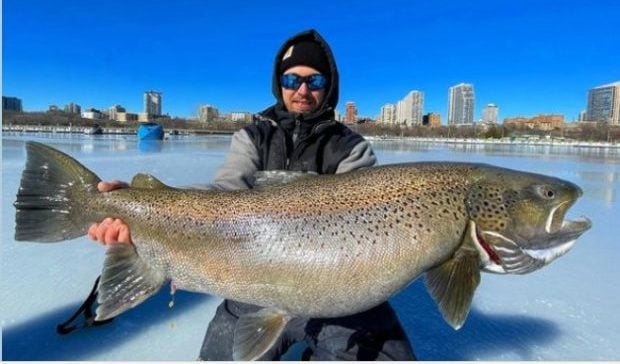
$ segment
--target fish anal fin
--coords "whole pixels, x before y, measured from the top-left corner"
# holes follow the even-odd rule
[[[469,312],[474,293],[480,281],[480,258],[478,253],[469,241],[464,241],[461,246],[448,261],[427,271],[425,276],[426,286],[429,292],[437,304],[440,311],[443,317],[453,328],[457,330],[462,326],[466,319]],[[465,234],[465,239],[470,239],[470,234]]]
[[[272,308],[264,308],[254,313],[246,315],[240,317],[236,325],[234,336],[233,355],[233,360],[238,361],[249,361],[258,359],[276,344],[280,338],[288,321],[292,318],[283,311]]]
[[[138,173],[134,176],[131,182],[131,187],[137,188],[154,189],[165,189],[170,187],[165,184],[155,177],[149,174]]]
[[[151,267],[139,257],[133,245],[127,244],[114,244],[107,248],[107,254],[98,288],[98,304],[95,321],[100,321],[114,317],[127,310],[138,305],[148,298],[155,294],[166,280],[164,273]]]

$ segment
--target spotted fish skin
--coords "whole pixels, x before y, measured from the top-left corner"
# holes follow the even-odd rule
[[[122,218],[131,228],[133,240],[139,255],[159,264],[181,289],[210,293],[263,306],[277,306],[295,315],[311,317],[333,317],[361,311],[379,304],[404,287],[423,271],[448,257],[460,245],[467,221],[464,201],[466,194],[464,177],[471,166],[460,166],[460,173],[445,173],[448,168],[435,165],[373,168],[359,173],[308,178],[285,185],[250,191],[226,192],[131,188],[108,193],[104,199],[94,200],[92,213],[104,211],[103,215]],[[145,223],[144,211],[149,211],[150,221],[158,223]],[[370,183],[372,187],[359,188]]]
[[[170,278],[179,289],[208,293],[265,307],[265,312],[241,319],[235,336],[234,359],[254,360],[272,346],[290,317],[338,317],[361,312],[384,302],[425,272],[430,292],[447,322],[457,329],[464,323],[481,271],[522,274],[538,269],[568,251],[576,239],[591,226],[589,220],[565,221],[564,214],[582,193],[578,186],[556,178],[481,164],[434,162],[382,166],[336,175],[298,177],[289,183],[242,191],[206,191],[171,188],[149,175],[136,175],[129,188],[97,193],[98,177],[66,154],[39,143],[27,143],[28,159],[16,200],[16,240],[48,242],[65,240],[84,235],[89,225],[106,217],[120,218],[130,226],[134,246],[116,245],[108,250],[102,274],[97,320],[107,319],[141,303],[157,291]]]

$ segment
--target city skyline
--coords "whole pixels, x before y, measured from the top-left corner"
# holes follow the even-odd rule
[[[405,97],[394,104],[388,103],[382,106],[378,115],[370,120],[385,124],[411,127],[430,124],[441,125],[441,116],[437,111],[424,111],[424,93],[413,89]],[[107,118],[118,121],[128,121],[132,120],[147,121],[152,117],[180,117],[162,112],[162,91],[144,91],[144,110],[140,113],[130,113],[118,103],[108,108],[102,108],[103,112],[95,108],[88,108],[84,113],[80,112],[81,106],[70,101],[63,109],[56,105],[49,105],[48,111],[63,111],[67,113],[81,114],[84,118],[95,119]],[[493,124],[500,123],[499,108],[496,104],[489,103],[482,110],[480,119],[473,120],[474,87],[472,84],[460,83],[449,88],[447,125],[456,125]],[[607,122],[611,125],[620,125],[620,80],[611,83],[593,87],[588,90],[588,100],[586,109],[580,112],[578,118],[571,121]],[[202,121],[212,121],[222,116],[231,117],[232,121],[251,121],[252,112],[238,110],[221,113],[215,105],[203,104],[198,107],[197,114],[187,118]],[[521,114],[506,116],[501,123],[513,123],[517,120],[523,122],[529,119],[533,120],[551,118],[555,124],[560,117],[563,124],[566,116],[560,113],[548,113],[540,112],[533,116]],[[368,120],[367,116],[358,114],[358,109],[354,101],[346,101],[344,117],[335,109],[335,120],[352,123],[358,120]],[[3,110],[22,111],[22,100],[17,97],[3,95]],[[35,110],[40,112],[45,110]]]
[[[87,108],[108,108],[119,103],[128,110],[141,110],[141,92],[150,89],[159,90],[166,95],[162,113],[194,118],[200,105],[211,104],[221,110],[258,112],[274,102],[271,90],[273,56],[283,41],[296,32],[309,28],[316,28],[332,46],[341,75],[339,113],[344,114],[346,101],[355,101],[360,116],[377,117],[383,105],[400,99],[412,89],[424,92],[424,113],[439,113],[445,126],[448,117],[446,93],[449,87],[464,82],[475,85],[475,121],[481,119],[484,106],[491,103],[499,105],[503,117],[522,115],[562,114],[572,121],[587,107],[587,95],[590,88],[620,80],[620,41],[616,39],[614,26],[620,7],[618,2],[605,0],[587,4],[580,1],[525,0],[517,3],[482,1],[471,3],[452,1],[448,2],[392,1],[387,3],[359,2],[354,5],[299,2],[283,8],[275,1],[256,3],[229,2],[225,4],[179,1],[172,7],[154,1],[145,13],[140,4],[123,3],[113,0],[103,3],[63,2],[61,6],[32,0],[3,2],[3,94],[20,98],[26,111],[46,110],[51,103],[61,106],[72,102]],[[257,19],[269,19],[268,25],[256,26]],[[300,14],[291,23],[289,14]],[[95,19],[82,14],[96,14]]]

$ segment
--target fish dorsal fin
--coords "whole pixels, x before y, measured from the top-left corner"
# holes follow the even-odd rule
[[[236,325],[234,335],[233,356],[233,360],[238,361],[249,361],[258,359],[274,346],[279,339],[286,325],[291,317],[287,315],[284,311],[273,308],[265,308],[253,313],[241,316]]]
[[[254,187],[263,187],[277,185],[281,185],[289,183],[298,180],[318,175],[314,172],[286,171],[288,170],[273,170],[271,171],[258,171],[254,173]]]
[[[164,273],[151,267],[139,257],[133,245],[127,244],[112,244],[107,250],[103,269],[98,288],[98,304],[95,321],[100,321],[114,317],[127,310],[138,305],[157,292],[166,279]]]
[[[461,245],[450,259],[442,264],[426,272],[425,279],[427,288],[438,306],[443,317],[453,328],[458,330],[464,323],[469,312],[474,293],[480,281],[480,257],[471,239],[471,235],[469,231],[471,224],[468,230]]]
[[[159,180],[153,176],[149,174],[145,174],[139,173],[134,176],[131,182],[131,187],[137,188],[154,189],[164,189],[169,187]]]

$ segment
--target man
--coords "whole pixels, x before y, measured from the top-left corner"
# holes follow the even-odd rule
[[[216,172],[213,188],[227,190],[253,188],[255,172],[263,170],[287,170],[328,174],[341,173],[374,165],[376,160],[370,144],[359,135],[334,119],[334,112],[338,99],[338,72],[329,46],[315,30],[309,30],[298,34],[286,41],[275,57],[273,91],[277,103],[256,115],[254,124],[243,129],[233,135],[229,154],[223,166]],[[281,342],[261,358],[276,361],[293,343],[305,341],[307,345],[302,359],[328,360],[414,360],[414,354],[393,310],[387,302],[368,311],[347,317],[330,319],[295,319],[287,325]],[[239,316],[258,311],[260,307],[224,299],[208,328],[199,358],[203,360],[232,360],[233,332]],[[101,223],[93,225],[89,231],[89,237],[105,244],[116,242],[131,243],[129,228],[119,220],[107,219]],[[100,184],[99,190],[106,191],[127,185],[114,181]]]

